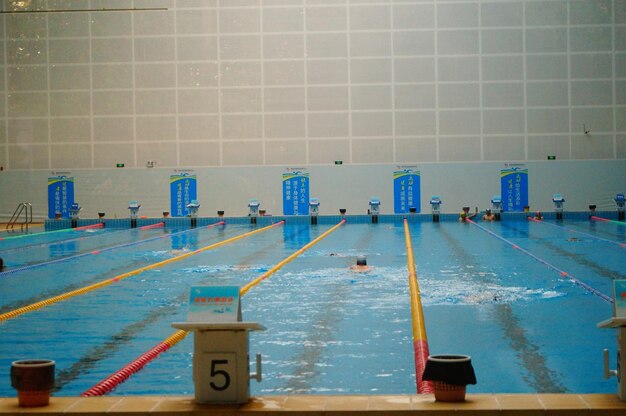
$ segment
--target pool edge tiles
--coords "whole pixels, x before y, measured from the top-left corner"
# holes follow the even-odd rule
[[[465,402],[455,403],[436,402],[433,395],[429,395],[331,396],[264,396],[252,397],[250,401],[243,405],[199,405],[195,403],[192,396],[111,396],[87,398],[79,397],[52,397],[49,406],[36,408],[22,408],[18,406],[16,398],[0,398],[0,414],[8,416],[44,414],[48,415],[75,414],[85,415],[108,414],[132,414],[145,413],[169,415],[206,415],[209,410],[211,414],[234,415],[256,413],[260,414],[325,415],[351,415],[363,413],[372,414],[405,414],[409,412],[418,412],[425,415],[478,415],[482,414],[515,415],[543,415],[555,413],[562,415],[601,415],[605,416],[622,415],[626,413],[626,402],[621,402],[616,395],[604,394],[474,394],[468,394]]]

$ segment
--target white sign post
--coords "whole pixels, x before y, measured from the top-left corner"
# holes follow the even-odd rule
[[[188,322],[171,324],[176,328],[194,332],[194,345],[193,374],[195,389],[195,402],[205,404],[241,404],[249,401],[249,381],[252,376],[261,382],[260,355],[257,355],[257,374],[251,376],[249,372],[248,354],[249,346],[248,332],[254,330],[264,330],[264,327],[256,323],[241,321],[241,311],[239,287],[233,286],[199,286],[190,288]]]

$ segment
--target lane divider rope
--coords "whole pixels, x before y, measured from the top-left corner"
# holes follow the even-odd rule
[[[528,220],[537,223],[541,223],[545,225],[549,225],[553,227],[563,228],[571,232],[577,233],[592,238],[596,240],[602,241],[618,245],[623,248],[626,248],[626,243],[623,243],[616,241],[603,238],[587,233],[581,231],[550,223],[543,221],[530,217],[528,217]]]
[[[599,297],[609,303],[614,303],[613,298],[585,283],[576,278],[567,272],[555,266],[524,249],[520,247],[516,244],[478,224],[470,219],[467,219],[468,222],[491,235],[512,246],[513,248],[518,250],[545,265],[549,268],[559,273],[562,278],[566,278],[574,284]]]
[[[345,218],[337,224],[289,256],[277,264],[272,268],[255,279],[242,287],[240,290],[241,296],[245,295],[250,289],[258,284],[263,280],[269,277],[285,265],[303,253],[312,246],[327,236],[345,223]]]
[[[73,228],[73,230],[78,231],[92,229],[101,228],[105,227],[103,223],[96,223],[98,224],[84,225],[86,226],[77,227]]]
[[[137,269],[97,283],[69,292],[7,312],[0,315],[0,322],[12,319],[25,313],[40,309],[46,306],[80,295],[84,294],[127,278],[133,276],[137,275],[145,271],[157,268],[189,257],[200,253],[253,235],[267,230],[276,226],[284,224],[284,220],[274,224],[252,231],[219,242],[178,256]]]
[[[92,228],[99,228],[103,226],[102,222],[97,224],[95,224],[73,228],[67,228],[58,230],[46,231],[36,233],[5,237],[0,237],[0,240],[7,240],[23,238],[41,235],[47,235],[57,233],[76,231],[86,230]]]
[[[157,223],[140,227],[140,230],[145,230],[157,228],[161,228],[165,226],[165,222],[159,222],[161,223]]]
[[[179,232],[167,234],[131,242],[112,246],[101,249],[65,257],[40,263],[33,264],[7,269],[0,271],[0,276],[6,275],[42,267],[75,259],[91,255],[97,255],[108,251],[145,243],[164,238],[169,238],[173,236],[194,231],[194,229],[189,230],[184,230]],[[222,221],[217,223],[209,225],[207,228],[225,224],[226,222]]]
[[[139,371],[147,364],[163,352],[168,350],[183,339],[188,335],[188,331],[178,330],[165,340],[158,344],[150,350],[119,370],[98,383],[81,394],[84,397],[102,396],[108,393],[131,376]],[[244,296],[250,289],[269,277],[285,265],[303,253],[309,248],[323,239],[346,222],[344,218],[342,221],[325,232],[277,264],[269,270],[240,289],[240,295]]]
[[[57,246],[67,244],[71,242],[78,241],[94,239],[99,237],[103,235],[99,233],[94,233],[89,235],[85,234],[79,235],[75,237],[56,240],[45,242],[34,243],[29,245],[22,245],[14,247],[0,249],[0,253],[4,253],[18,251],[24,251],[39,247],[46,247]],[[128,230],[124,229],[121,229],[119,230],[111,231],[107,231],[105,235],[109,236],[113,234],[125,232]]]
[[[406,244],[410,297],[412,321],[412,328],[416,377],[417,394],[429,394],[434,392],[432,381],[423,380],[422,376],[429,356],[429,350],[425,322],[421,300],[421,295],[416,271],[408,220],[404,218],[405,245]]]
[[[166,351],[186,337],[188,331],[179,330],[169,337],[142,355],[120,370],[101,381],[81,394],[81,396],[86,397],[102,396],[112,390],[131,376],[137,372],[163,352]]]
[[[626,225],[626,222],[617,221],[595,216],[591,216],[591,219],[598,221],[614,223],[621,225]]]

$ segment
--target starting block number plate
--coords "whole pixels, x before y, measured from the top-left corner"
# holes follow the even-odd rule
[[[217,402],[236,402],[238,393],[237,384],[237,365],[235,353],[212,353],[205,353],[204,358],[209,365],[201,375],[202,380],[201,383],[205,390],[206,399]]]

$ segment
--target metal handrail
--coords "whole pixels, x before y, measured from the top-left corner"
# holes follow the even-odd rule
[[[20,218],[21,214],[24,213],[24,217],[22,222],[20,224],[21,232],[28,232],[28,224],[33,222],[32,213],[32,205],[27,202],[23,202],[18,204],[11,218],[5,227],[8,232],[15,232],[14,228]]]

